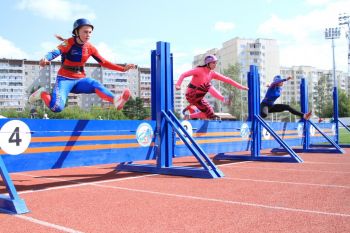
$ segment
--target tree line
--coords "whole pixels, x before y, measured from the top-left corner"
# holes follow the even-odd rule
[[[55,113],[50,111],[47,107],[42,104],[38,106],[27,108],[20,112],[13,109],[0,109],[0,115],[9,118],[32,118],[41,119],[45,118],[54,119],[83,119],[90,120],[94,119],[107,120],[124,120],[128,119],[133,120],[140,120],[149,118],[151,112],[149,107],[144,107],[144,103],[142,99],[138,97],[134,98],[131,98],[124,106],[123,110],[119,111],[112,105],[107,108],[97,107],[99,106],[94,106],[87,110],[81,108],[77,106],[69,106],[61,112]]]
[[[328,95],[332,92],[333,86],[327,86],[327,75],[322,75],[318,81],[316,89],[317,93],[312,101],[312,98],[308,98],[311,110],[315,104],[315,112],[314,114],[321,118],[333,118],[333,95]],[[224,83],[222,93],[223,95],[227,96],[232,100],[228,108],[229,113],[236,117],[239,121],[241,119],[246,121],[248,109],[247,96],[247,92],[238,89],[228,84]],[[339,117],[350,117],[350,97],[342,90],[338,89],[338,103]],[[248,85],[246,79],[240,80],[241,71],[241,67],[239,63],[234,64],[236,65],[231,65],[226,69],[222,72],[225,76],[230,77],[235,81],[244,85]],[[296,116],[292,115],[287,112],[282,112],[284,113],[279,113],[279,119],[282,119],[282,121],[296,121]],[[289,104],[296,109],[300,109],[300,103],[295,101],[295,98],[292,98]],[[219,112],[218,104],[214,104],[214,110]]]

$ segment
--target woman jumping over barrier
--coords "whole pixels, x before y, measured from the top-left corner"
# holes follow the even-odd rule
[[[230,105],[231,99],[230,97],[225,97],[213,86],[212,85],[208,92],[210,94],[214,97],[222,102],[226,105]],[[188,119],[190,115],[196,113],[200,112],[200,110],[194,105],[190,104],[182,110],[182,114]],[[197,118],[193,118],[191,119],[195,119]]]
[[[297,110],[286,104],[274,104],[275,101],[280,97],[282,90],[282,85],[283,87],[285,81],[292,79],[292,77],[287,77],[289,78],[283,79],[280,75],[276,75],[278,76],[275,76],[273,81],[268,87],[267,93],[266,94],[260,105],[260,114],[262,118],[266,118],[269,112],[270,113],[288,111],[293,114],[298,116],[306,120],[310,119],[312,115],[312,112],[310,111],[307,113],[303,113]]]
[[[216,117],[213,109],[208,102],[204,97],[208,92],[214,97],[226,103],[225,97],[220,94],[211,84],[211,80],[214,79],[222,81],[240,89],[244,90],[248,90],[248,87],[242,85],[226,76],[220,74],[214,71],[218,59],[213,55],[207,55],[204,60],[204,64],[181,74],[176,84],[175,88],[180,91],[181,84],[186,77],[192,76],[191,82],[188,86],[186,93],[186,98],[190,105],[196,106],[201,112],[195,112],[185,117],[188,118],[212,119]]]
[[[82,18],[76,20],[73,25],[72,37],[66,40],[59,36],[55,36],[64,42],[57,47],[57,48],[50,52],[43,58],[40,60],[39,64],[43,67],[50,63],[50,61],[61,55],[62,61],[61,69],[59,69],[55,85],[52,91],[51,95],[42,87],[32,94],[29,98],[29,102],[33,103],[37,100],[42,99],[48,108],[54,112],[61,112],[64,108],[69,93],[73,93],[77,94],[82,93],[96,93],[100,98],[109,102],[113,103],[118,110],[121,110],[130,97],[130,90],[125,88],[121,96],[117,97],[109,90],[98,81],[85,75],[84,66],[90,56],[92,56],[100,65],[109,69],[124,72],[129,70],[135,68],[135,64],[128,64],[124,66],[120,66],[112,63],[106,60],[100,55],[95,47],[91,44],[89,42],[94,26],[86,19]]]

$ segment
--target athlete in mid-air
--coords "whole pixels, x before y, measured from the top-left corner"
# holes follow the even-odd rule
[[[72,37],[68,39],[64,39],[59,36],[55,36],[59,39],[63,41],[57,48],[47,54],[39,63],[42,67],[50,63],[50,61],[61,55],[62,63],[57,75],[56,82],[51,94],[45,91],[45,88],[40,88],[29,97],[29,102],[32,103],[37,100],[42,99],[47,107],[54,112],[60,112],[64,109],[69,92],[77,94],[82,93],[96,93],[100,98],[109,102],[113,103],[118,110],[121,110],[130,97],[130,90],[125,88],[121,96],[117,97],[109,90],[98,81],[92,78],[86,76],[84,66],[90,56],[92,56],[100,65],[109,69],[124,72],[129,70],[135,68],[135,64],[129,64],[122,66],[114,64],[106,60],[99,54],[97,50],[89,41],[93,31],[94,27],[87,19],[82,18],[76,20],[73,25]]]

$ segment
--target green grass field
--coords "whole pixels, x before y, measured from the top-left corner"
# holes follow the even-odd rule
[[[341,144],[350,144],[350,132],[343,128],[340,128],[339,135],[340,133],[340,139],[339,137],[340,143]]]

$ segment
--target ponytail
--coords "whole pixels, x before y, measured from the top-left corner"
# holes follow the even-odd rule
[[[58,40],[63,41],[67,40],[65,39],[61,36],[56,34],[54,35]]]

